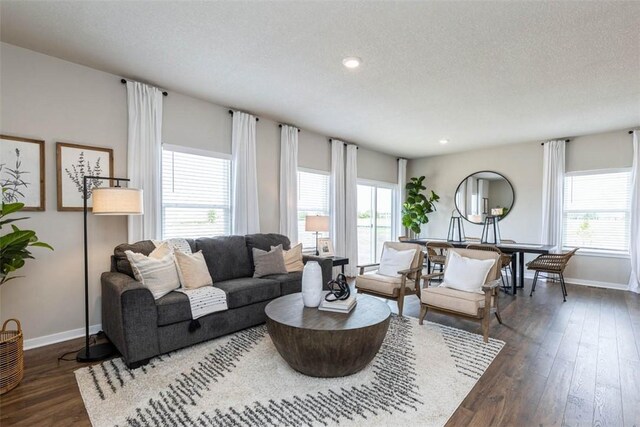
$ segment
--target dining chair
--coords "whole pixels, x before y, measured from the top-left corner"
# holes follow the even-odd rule
[[[530,293],[530,297],[532,296],[536,286],[539,273],[556,274],[559,278],[563,296],[563,301],[566,302],[567,291],[563,273],[569,260],[580,248],[575,248],[567,253],[553,254],[543,254],[526,264],[528,270],[532,270],[535,271],[532,287]]]
[[[428,260],[432,268],[428,268],[427,273],[430,275],[437,265],[442,273],[444,266],[448,250],[452,249],[455,247],[449,243],[443,242],[427,242],[426,247]]]
[[[503,292],[508,292],[508,286],[509,274],[513,279],[513,273],[511,269],[511,256],[502,252],[499,248],[493,245],[487,244],[470,244],[465,248],[475,250],[489,251],[498,253],[501,266],[500,270],[501,274],[500,275],[503,287]],[[505,275],[508,278],[505,282]]]

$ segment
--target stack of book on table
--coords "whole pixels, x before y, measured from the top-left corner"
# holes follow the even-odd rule
[[[333,301],[329,302],[323,299],[318,310],[335,312],[342,313],[348,313],[355,307],[356,303],[356,297],[353,293],[349,298],[345,300],[341,300]]]

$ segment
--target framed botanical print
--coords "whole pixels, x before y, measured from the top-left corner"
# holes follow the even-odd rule
[[[2,202],[7,203],[20,202],[25,204],[24,211],[45,211],[45,164],[44,141],[12,136],[0,135],[0,184],[4,190],[2,194]]]
[[[58,211],[83,211],[83,176],[113,176],[113,149],[58,142],[56,146],[57,162],[57,203]],[[96,180],[87,181],[88,206],[91,210],[91,195],[94,188],[110,185],[108,180]]]

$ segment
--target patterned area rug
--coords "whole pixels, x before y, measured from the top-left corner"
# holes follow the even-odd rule
[[[322,379],[305,376],[291,369],[276,351],[264,325],[155,358],[148,365],[134,370],[128,370],[120,358],[74,371],[90,420],[94,426],[267,426],[271,425],[294,426],[366,426],[411,424],[425,426],[441,426],[447,421],[505,344],[492,338],[486,345],[480,335],[428,322],[420,326],[414,318],[400,318],[394,315],[381,350],[367,368],[352,376],[333,379]]]

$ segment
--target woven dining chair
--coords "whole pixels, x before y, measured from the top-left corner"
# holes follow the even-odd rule
[[[432,271],[435,271],[435,267],[438,266],[441,273],[443,271],[446,260],[447,253],[449,249],[453,249],[455,247],[449,243],[443,242],[427,242],[426,247],[427,254],[428,260],[431,265],[431,269],[426,273],[431,274]]]
[[[470,249],[496,252],[499,256],[501,277],[503,291],[508,292],[508,281],[509,275],[506,273],[509,272],[511,277],[513,277],[513,273],[511,270],[511,256],[502,252],[499,248],[493,245],[487,244],[470,244],[465,248]],[[505,275],[507,276],[507,280],[505,282]]]
[[[579,248],[576,248],[566,253],[556,254],[543,254],[526,264],[528,270],[532,270],[535,271],[532,287],[530,293],[530,298],[535,290],[536,284],[540,273],[545,273],[558,275],[563,295],[563,301],[566,301],[567,292],[563,272],[572,256],[577,252]]]

